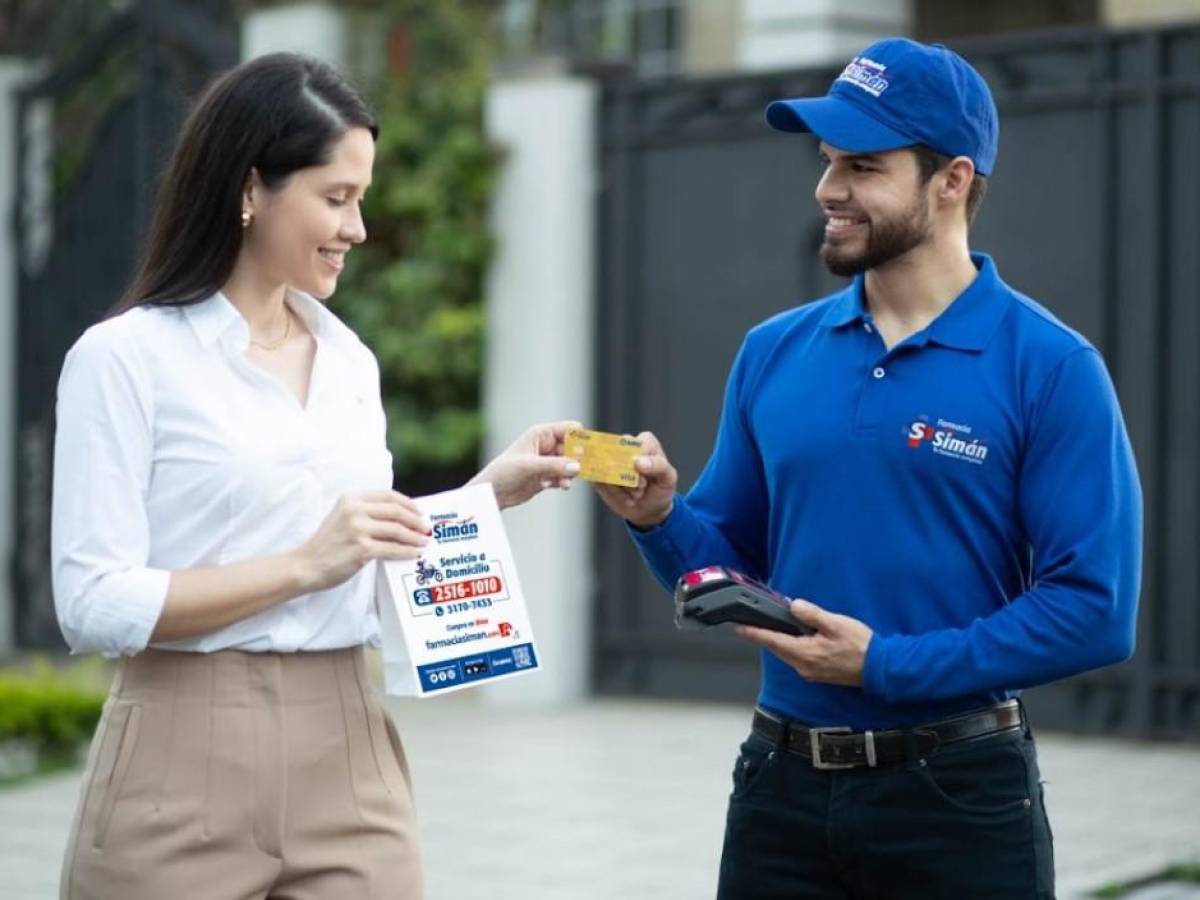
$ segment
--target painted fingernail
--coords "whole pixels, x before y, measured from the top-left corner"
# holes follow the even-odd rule
[[[565,470],[568,475],[574,475],[580,471],[581,467],[579,463],[574,461],[566,463]]]

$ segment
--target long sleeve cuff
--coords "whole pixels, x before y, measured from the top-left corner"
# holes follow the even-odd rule
[[[863,678],[863,689],[868,693],[883,699],[887,700],[887,657],[889,649],[889,642],[896,639],[874,633],[868,646],[864,663]]]
[[[687,568],[687,548],[694,545],[701,536],[699,523],[681,496],[677,495],[667,518],[657,526],[646,530],[640,529],[626,521],[626,528],[636,546],[656,576],[668,589],[672,589],[676,580]]]
[[[106,575],[89,590],[83,592],[73,601],[74,613],[61,616],[64,635],[73,653],[101,652],[107,656],[132,655],[146,649],[165,604],[171,572],[163,569],[140,568]]]

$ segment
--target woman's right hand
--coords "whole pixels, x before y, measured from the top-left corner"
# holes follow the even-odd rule
[[[327,589],[346,581],[371,560],[404,560],[418,558],[432,531],[414,501],[403,494],[390,490],[343,495],[312,537],[299,549],[298,554],[305,568],[309,592]]]

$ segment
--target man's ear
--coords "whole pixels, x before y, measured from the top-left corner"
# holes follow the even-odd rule
[[[973,163],[968,157],[958,156],[953,159],[938,173],[939,179],[939,185],[937,191],[938,200],[944,203],[953,205],[964,204],[969,193],[975,174],[975,168]]]

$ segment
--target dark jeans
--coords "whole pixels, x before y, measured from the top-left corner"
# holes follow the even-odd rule
[[[932,755],[883,768],[824,771],[752,734],[742,747],[735,766],[720,871],[718,900],[800,900],[804,898],[837,898],[974,900],[1054,897],[1053,850],[1032,736],[1024,726],[1006,732],[948,745]]]

